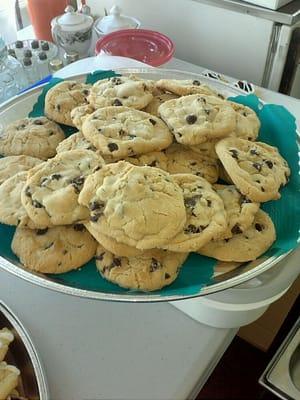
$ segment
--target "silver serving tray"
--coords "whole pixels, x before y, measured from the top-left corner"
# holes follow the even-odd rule
[[[187,295],[184,294],[160,296],[159,291],[146,294],[140,293],[136,293],[136,295],[124,293],[107,293],[90,290],[86,290],[69,285],[62,284],[52,277],[27,270],[19,263],[13,262],[0,255],[0,267],[17,276],[27,281],[40,286],[63,293],[86,298],[101,300],[135,302],[150,302],[182,300],[188,298],[197,297],[213,293],[233,287],[253,278],[268,270],[286,257],[290,252],[277,256],[268,257],[263,256],[255,261],[241,264],[233,263],[218,263],[213,277],[210,283],[203,287],[197,294]],[[246,95],[247,93],[229,83],[206,77],[202,75],[193,73],[174,70],[151,68],[119,68],[114,71],[123,75],[135,74],[141,77],[155,80],[167,78],[178,79],[197,79],[213,87],[220,93],[226,96]],[[7,101],[0,106],[0,120],[3,126],[18,118],[24,117],[28,115],[42,90],[45,85],[41,85],[26,92]],[[71,75],[68,79],[74,79],[84,82],[87,74]]]
[[[300,399],[300,318],[299,318],[282,344],[277,351],[259,380],[259,383],[275,394],[283,400],[296,400]]]
[[[37,352],[33,344],[29,335],[20,321],[8,307],[2,302],[0,302],[0,329],[5,327],[11,330],[15,337],[13,342],[9,345],[9,349],[5,361],[9,364],[16,366],[21,371],[21,382],[17,389],[21,396],[23,396],[31,400],[49,400],[49,395],[48,388],[44,371]]]

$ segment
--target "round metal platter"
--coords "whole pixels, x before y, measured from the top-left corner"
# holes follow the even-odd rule
[[[251,262],[241,264],[235,263],[226,263],[218,262],[214,267],[212,276],[202,285],[200,285],[198,290],[194,291],[175,289],[170,292],[162,294],[163,291],[150,292],[146,293],[121,289],[111,283],[105,291],[97,289],[86,288],[84,283],[80,285],[70,282],[66,283],[60,279],[60,275],[48,275],[32,272],[26,269],[17,261],[11,257],[4,255],[0,247],[0,267],[17,276],[27,281],[37,285],[63,293],[86,298],[111,301],[142,302],[172,301],[201,296],[227,289],[240,284],[255,277],[271,268],[289,254],[289,251],[279,256],[263,256],[256,260]],[[246,95],[247,93],[226,82],[224,82],[193,73],[172,70],[148,68],[137,68],[123,69],[113,69],[117,73],[124,75],[134,74],[142,78],[155,80],[164,79],[197,79],[215,89],[220,93],[226,96]],[[10,122],[28,115],[41,92],[44,85],[42,85],[16,97],[4,103],[0,107],[0,121],[4,125]],[[86,74],[82,75],[72,75],[67,79],[73,79],[84,82],[86,78]],[[98,273],[99,277],[95,279],[102,279]]]
[[[49,400],[49,395],[48,388],[44,371],[40,359],[32,341],[22,324],[10,309],[2,302],[0,302],[0,329],[5,327],[12,331],[14,335],[14,341],[9,345],[9,349],[5,359],[8,363],[17,367],[20,371],[20,382],[17,389],[21,396],[31,399]]]

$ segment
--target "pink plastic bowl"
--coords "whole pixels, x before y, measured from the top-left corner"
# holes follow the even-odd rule
[[[155,31],[142,29],[128,29],[124,30],[119,30],[106,35],[97,41],[95,51],[96,55],[102,52],[109,55],[126,57],[138,60],[152,66],[156,67],[164,64],[171,59],[174,53],[175,49],[174,43],[165,35]]]

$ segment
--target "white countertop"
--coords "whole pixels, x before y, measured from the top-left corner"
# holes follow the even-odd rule
[[[115,303],[87,300],[56,293],[30,284],[5,272],[0,269],[0,285],[1,299],[16,313],[30,333],[44,364],[50,390],[50,400],[151,399],[184,399],[194,397],[203,385],[236,333],[235,329],[218,329],[210,328],[194,321],[167,303],[147,304],[135,304]]]

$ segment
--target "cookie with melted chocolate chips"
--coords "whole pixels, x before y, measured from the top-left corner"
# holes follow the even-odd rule
[[[231,238],[209,242],[198,250],[199,254],[215,258],[218,260],[228,262],[245,262],[254,260],[259,257],[272,245],[276,238],[276,233],[274,225],[269,215],[260,209],[256,214],[253,222],[251,226],[243,232],[235,232]]]
[[[105,249],[102,245],[98,245],[96,256],[96,266],[100,273],[104,278],[125,288],[144,291],[151,291],[160,289],[165,286],[170,285],[176,278],[180,270],[181,266],[187,257],[188,253],[178,253],[156,249],[145,251],[138,255],[130,257],[118,256]]]
[[[208,141],[225,137],[235,130],[236,126],[236,116],[235,112],[228,102],[217,97],[213,96],[193,94],[194,95],[184,96],[177,99],[169,100],[159,106],[158,112],[162,120],[166,123],[173,134],[177,142],[185,145],[192,146],[200,144]]]
[[[12,122],[12,123],[5,127],[0,137],[0,154],[4,156],[12,156],[25,155],[42,159],[46,159],[55,156],[56,152],[56,148],[61,141],[64,140],[65,136],[63,131],[58,124],[45,117],[39,117],[37,118],[26,118]]]
[[[95,255],[97,243],[82,224],[76,224],[75,225],[54,227],[47,229],[37,229],[17,228],[12,241],[12,250],[19,258],[21,263],[28,269],[44,273],[63,273],[80,267],[89,261]]]
[[[241,233],[251,226],[252,223],[259,208],[260,204],[256,202],[253,202],[246,197],[240,193],[234,185],[223,185],[215,184],[214,187],[217,192],[222,199],[224,203],[225,210],[227,215],[227,228],[221,236],[223,239],[230,238],[235,234]]]
[[[166,125],[158,118],[147,113],[126,107],[121,106],[117,107],[107,107],[99,109],[85,118],[82,127],[82,131],[85,138],[93,144],[102,154],[110,156],[114,158],[123,158],[161,150],[167,148],[172,142],[172,135]]]
[[[188,174],[177,174],[172,176],[183,192],[184,201],[186,212],[186,222],[182,230],[167,243],[160,247],[173,251],[181,252],[194,251],[211,240],[220,236],[226,228],[227,224],[227,220],[223,202],[219,195],[217,194],[208,181],[203,178]]]
[[[40,226],[65,225],[76,223],[78,221],[87,219],[89,215],[88,209],[78,204],[78,196],[88,175],[99,169],[105,164],[103,159],[94,152],[87,150],[75,150],[60,153],[55,157],[50,159],[39,167],[39,164],[35,169],[34,173],[29,174],[28,178],[21,193],[21,200],[24,207],[30,218]]]
[[[144,166],[135,166],[123,161],[112,164],[108,164],[87,178],[78,199],[79,203],[89,209],[91,226],[96,230],[105,235],[115,238],[119,242],[143,250],[157,247],[167,242],[183,228],[186,218],[182,191],[171,175],[164,171],[154,167]]]
[[[254,202],[265,202],[271,200],[275,200],[280,198],[279,189],[287,183],[290,174],[290,170],[287,163],[279,153],[277,148],[261,142],[252,142],[248,140],[235,138],[227,138],[220,141],[216,145],[216,151],[222,164],[230,178],[240,192]]]

